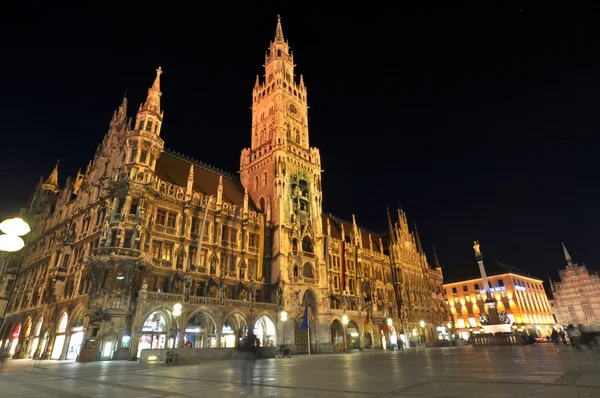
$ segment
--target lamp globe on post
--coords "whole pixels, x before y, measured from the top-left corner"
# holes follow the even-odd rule
[[[30,227],[27,222],[26,222],[20,218],[11,218],[3,221],[0,225],[0,229],[4,234],[0,235],[0,251],[9,252],[15,252],[21,250],[25,245],[25,243],[21,237],[21,236],[25,235],[31,231]]]
[[[285,327],[285,322],[287,321],[288,317],[288,315],[286,311],[282,311],[280,315],[280,318],[283,323],[282,326],[282,341],[281,345],[283,346],[285,343],[284,335]]]

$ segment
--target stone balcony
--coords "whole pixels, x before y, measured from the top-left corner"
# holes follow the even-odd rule
[[[145,292],[145,300],[150,301],[170,303],[176,303],[178,302],[183,303],[183,295],[181,294],[166,293],[160,292]],[[191,296],[188,305],[197,305],[220,306],[219,299],[214,297],[196,296]],[[226,299],[224,301],[223,307],[236,308],[241,308],[250,309],[251,305],[250,301]],[[258,302],[254,302],[252,307],[255,309],[277,311],[277,305],[272,303]]]

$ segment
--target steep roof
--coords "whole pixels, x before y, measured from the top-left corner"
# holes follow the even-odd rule
[[[456,269],[446,268],[444,271],[444,283],[454,283],[468,280],[481,278],[481,276],[477,262],[473,260],[471,265],[463,268]],[[540,279],[517,267],[491,259],[489,260],[485,259],[484,262],[485,269],[487,276],[494,276],[509,273],[511,273],[531,278]]]
[[[351,239],[353,227],[352,222],[347,221],[335,216],[330,213],[323,212],[322,215],[323,230],[325,234],[327,230],[327,222],[328,218],[331,229],[331,235],[333,238],[340,239],[342,238],[342,228],[344,231],[344,235],[349,239]],[[362,240],[362,244],[364,248],[370,248],[369,234],[371,234],[373,245],[373,251],[380,251],[379,238],[385,236],[380,233],[376,233],[365,228],[358,227]],[[384,248],[386,247],[384,238]]]
[[[158,177],[164,181],[185,188],[190,170],[190,165],[194,164],[194,174],[193,191],[205,194],[211,194],[216,197],[220,177],[223,176],[223,201],[243,206],[244,188],[239,180],[230,174],[202,163],[196,161],[183,155],[167,150],[161,154],[156,163],[155,171]],[[253,210],[258,210],[250,197],[249,200],[249,208]]]

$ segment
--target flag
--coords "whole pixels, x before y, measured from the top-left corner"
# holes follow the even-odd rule
[[[384,317],[382,321],[381,329],[384,333],[389,331],[389,327],[387,323],[387,317]]]
[[[259,246],[258,261],[257,278],[259,279],[263,277],[263,272],[264,250],[264,244],[265,226],[264,215],[259,213],[259,223],[260,227],[259,236]]]
[[[364,333],[370,333],[371,331],[371,323],[370,318],[368,312],[365,319]]]
[[[308,305],[305,305],[305,309],[303,318],[300,329],[302,330],[306,330],[309,329],[308,309]]]
[[[345,290],[345,242],[342,240],[340,243],[340,265],[341,269],[340,278],[341,279],[340,284],[340,288],[342,292]]]

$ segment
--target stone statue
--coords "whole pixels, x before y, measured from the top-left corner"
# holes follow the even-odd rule
[[[148,285],[147,279],[145,277],[142,282],[141,289],[139,290],[146,291],[147,291]]]
[[[279,306],[283,307],[284,305],[284,285],[286,283],[282,280],[279,281],[278,292],[278,300]]]
[[[220,305],[223,305],[224,304],[225,296],[225,278],[221,276],[220,280],[218,293],[219,297],[219,301]]]
[[[187,302],[189,301],[191,286],[191,279],[189,271],[185,273],[184,280],[184,290],[183,288],[184,301]]]
[[[134,228],[132,234],[130,245],[131,248],[136,248],[136,242],[139,241],[140,237],[141,227],[138,223]]]
[[[476,257],[481,255],[480,245],[478,241],[474,241],[473,249],[474,249]]]
[[[103,233],[103,237],[102,239],[106,241],[108,239],[110,230],[110,223],[108,219],[109,218],[107,218],[104,223]]]

